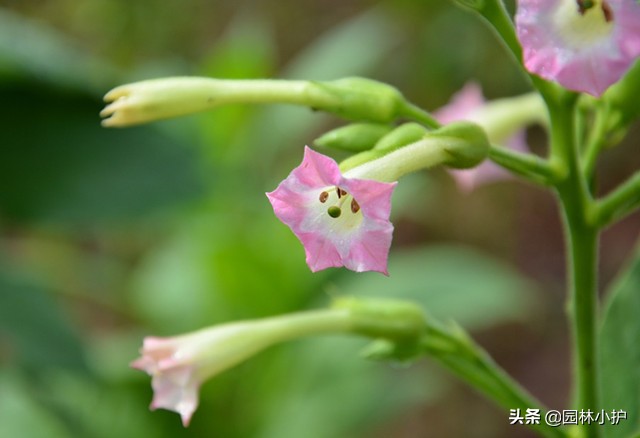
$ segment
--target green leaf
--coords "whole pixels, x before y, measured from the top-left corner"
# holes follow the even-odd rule
[[[26,78],[68,89],[89,91],[98,94],[107,87],[119,73],[106,62],[88,52],[81,50],[79,45],[51,27],[36,21],[25,18],[0,7],[0,80],[7,78],[21,80]]]
[[[609,293],[605,316],[600,336],[601,344],[600,352],[602,372],[602,378],[603,408],[609,411],[614,410],[623,410],[627,412],[627,419],[622,421],[617,425],[605,425],[605,435],[612,438],[629,436],[634,432],[638,435],[640,427],[640,269],[640,251],[638,251],[633,262],[614,284]]]
[[[3,436],[12,437],[31,437],[66,438],[70,435],[63,422],[38,402],[21,372],[0,369],[0,406],[0,426]]]
[[[375,273],[368,273],[357,275],[344,275],[338,285],[339,291],[348,295],[381,296],[402,299],[411,299],[423,305],[430,316],[445,320],[452,319],[467,328],[482,328],[507,320],[519,319],[530,312],[532,303],[532,286],[530,282],[508,266],[473,250],[462,247],[450,246],[431,246],[423,248],[393,252],[389,262],[390,277],[383,277]]]
[[[364,346],[361,339],[328,337],[306,339],[292,349],[296,354],[286,362],[277,393],[271,401],[261,433],[256,435],[261,438],[287,438],[302,437],[309,438],[369,436],[368,432],[375,431],[417,405],[434,400],[444,388],[443,381],[433,374],[427,373],[422,367],[392,367],[360,358],[357,353]]]
[[[150,127],[121,130],[108,130],[100,127],[98,113],[102,105],[98,100],[81,93],[70,93],[30,83],[20,87],[0,87],[0,127],[2,131],[2,147],[0,151],[0,210],[3,216],[12,220],[72,223],[93,223],[137,217],[200,196],[202,185],[200,179],[196,153],[170,136]]]
[[[47,290],[19,279],[15,279],[0,272],[0,347],[6,346],[9,353],[9,361],[34,369],[42,371],[48,368],[60,367],[82,371],[87,370],[80,338],[65,316],[56,302]]]

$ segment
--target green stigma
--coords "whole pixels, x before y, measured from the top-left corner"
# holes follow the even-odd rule
[[[332,217],[333,218],[338,218],[341,214],[341,210],[339,207],[335,206],[330,206],[327,211],[328,215]]]

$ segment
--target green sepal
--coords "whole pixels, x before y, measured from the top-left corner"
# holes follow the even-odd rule
[[[640,61],[636,61],[634,65],[619,82],[610,87],[602,96],[602,100],[610,104],[612,110],[619,113],[619,121],[616,125],[627,127],[636,119],[640,116],[640,103],[638,97],[640,94]]]
[[[375,150],[390,152],[408,144],[415,142],[421,139],[428,131],[420,124],[411,122],[403,124],[387,134],[378,141],[373,148]]]
[[[392,86],[373,80],[357,77],[351,77],[325,82],[311,81],[307,91],[309,100],[317,103],[316,109],[330,112],[346,119],[367,121],[383,123],[390,123],[400,116],[406,101],[399,91]]]
[[[374,145],[372,149],[361,152],[346,159],[340,163],[340,169],[344,172],[360,165],[379,158],[395,150],[412,143],[420,140],[428,131],[419,124],[411,122],[402,125],[393,130],[383,137]]]
[[[485,132],[481,127],[473,123],[467,122],[454,122],[429,133],[430,136],[438,137],[442,137],[444,141],[450,142],[444,148],[448,157],[443,164],[458,169],[463,169],[475,167],[487,158],[490,146],[489,141]]]
[[[406,364],[410,363],[420,358],[424,353],[419,342],[414,341],[410,342],[396,342],[383,339],[378,339],[365,346],[360,352],[360,356],[367,359],[379,361],[391,361]]]
[[[378,142],[382,138],[387,134],[392,131],[393,127],[387,124],[367,123],[354,123],[329,131],[321,136],[314,141],[314,146],[319,147],[328,148],[347,151],[356,153],[372,149]]]

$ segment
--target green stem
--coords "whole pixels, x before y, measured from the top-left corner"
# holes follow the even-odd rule
[[[461,378],[508,411],[518,408],[523,416],[530,409],[538,409],[541,415],[540,424],[529,424],[528,426],[537,431],[543,436],[551,438],[567,437],[568,435],[564,429],[549,426],[543,421],[546,410],[542,404],[532,396],[493,361],[489,355],[469,338],[460,329],[450,330],[431,322],[427,333],[423,338],[421,344],[424,351],[456,375]]]
[[[418,106],[410,102],[405,102],[400,111],[400,115],[414,120],[424,125],[429,128],[433,129],[437,129],[442,126],[432,115]]]
[[[520,65],[522,56],[522,48],[517,38],[513,23],[509,15],[504,6],[503,2],[499,0],[485,0],[482,4],[478,11],[487,21],[500,36],[502,40]]]
[[[567,93],[558,100],[548,102],[551,119],[551,143],[552,157],[566,173],[566,177],[555,185],[562,205],[568,258],[569,316],[572,323],[572,335],[574,339],[574,363],[575,395],[574,404],[577,409],[590,409],[596,412],[600,407],[600,400],[598,374],[597,334],[596,330],[598,309],[597,280],[598,229],[591,219],[593,215],[593,202],[579,160],[578,148],[575,139],[574,111],[576,102],[576,95]],[[584,425],[584,437],[595,438],[601,436],[598,426]]]
[[[499,146],[491,145],[489,152],[489,159],[501,166],[538,184],[547,185],[551,184],[555,178],[555,174],[548,161],[535,155],[523,153]]]
[[[511,18],[504,5],[503,0],[484,0],[477,3],[481,6],[474,8],[498,34],[515,59],[517,64],[533,83],[536,89],[544,96],[552,96],[561,90],[557,85],[530,73],[524,67],[522,61],[522,48],[516,34],[515,28]]]
[[[596,225],[602,228],[618,220],[635,211],[640,205],[640,170],[612,192],[597,203],[595,211],[595,219]]]
[[[606,130],[609,117],[609,112],[607,106],[603,109],[596,112],[594,126],[589,135],[584,158],[583,172],[587,179],[591,179],[593,175],[598,157],[606,143]]]

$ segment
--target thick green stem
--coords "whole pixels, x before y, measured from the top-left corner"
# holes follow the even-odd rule
[[[564,429],[548,426],[544,421],[544,414],[546,410],[542,404],[532,396],[504,371],[500,368],[482,348],[477,345],[460,330],[449,330],[431,322],[427,333],[424,337],[421,344],[424,351],[453,373],[465,381],[508,411],[518,409],[523,416],[530,409],[538,409],[541,416],[540,424],[528,424],[528,426],[537,431],[543,436],[551,438],[568,437],[567,433]]]
[[[556,186],[562,206],[568,258],[569,316],[572,323],[572,335],[574,339],[574,385],[575,391],[574,406],[578,409],[590,409],[596,412],[600,407],[600,396],[599,392],[597,338],[596,333],[598,308],[597,277],[598,229],[592,221],[593,211],[593,203],[579,158],[578,149],[575,139],[574,114],[576,95],[566,94],[559,99],[548,102],[551,119],[551,142],[552,158],[566,175]],[[601,436],[597,425],[584,425],[584,437],[595,438]]]

